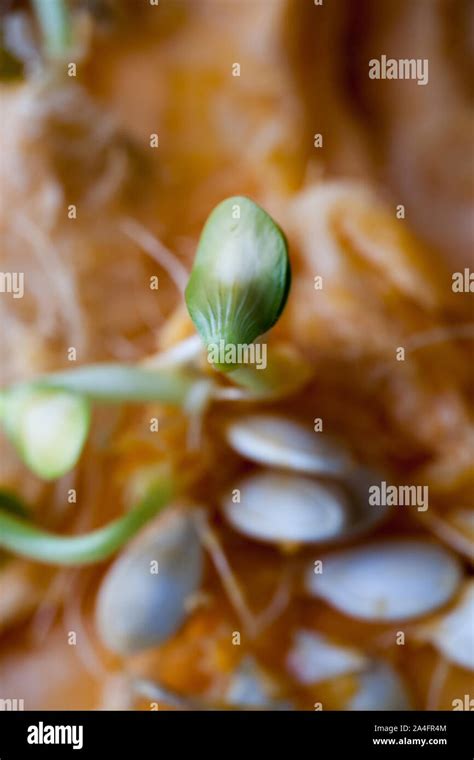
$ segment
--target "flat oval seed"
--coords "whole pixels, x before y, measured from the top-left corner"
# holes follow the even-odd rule
[[[366,710],[381,710],[386,711],[411,710],[412,706],[409,694],[402,680],[395,670],[387,663],[377,660],[372,663],[371,667],[358,675],[358,688],[356,693],[346,705],[346,709],[353,711]]]
[[[255,414],[239,418],[227,425],[226,436],[229,443],[239,454],[253,461],[271,466],[282,467],[297,471],[316,474],[323,474],[331,476],[344,474],[350,467],[350,459],[342,449],[321,434],[311,432],[295,421],[276,415]]]
[[[470,581],[464,591],[460,600],[453,610],[427,626],[420,634],[420,638],[431,641],[434,646],[448,659],[461,667],[474,671],[474,581]]]
[[[345,675],[359,672],[368,666],[368,658],[355,649],[335,644],[325,635],[311,631],[300,630],[295,635],[293,643],[286,659],[287,669],[296,679],[299,683],[307,685],[318,683]]]
[[[342,490],[333,485],[325,485],[304,476],[270,471],[262,471],[239,481],[240,503],[234,503],[231,496],[227,497],[222,505],[226,518],[235,529],[247,536],[267,542],[290,542],[309,543],[332,538],[342,533],[347,520],[348,502]]]
[[[102,641],[110,649],[124,656],[163,642],[178,630],[186,616],[186,599],[200,587],[203,564],[203,551],[191,516],[185,511],[176,510],[157,519],[138,536],[117,559],[106,574],[99,593],[96,612],[97,627]]]
[[[450,599],[458,588],[461,577],[460,565],[456,558],[441,546],[417,540],[396,540],[381,544],[371,544],[341,551],[323,558],[322,573],[315,574],[312,567],[306,578],[306,587],[310,594],[324,599],[343,613],[352,617],[369,620],[404,620],[432,612]]]
[[[275,685],[268,675],[260,668],[254,658],[246,655],[232,675],[224,696],[224,702],[229,706],[249,709],[253,708],[268,709],[291,709],[289,705],[279,701],[276,697],[276,689]]]

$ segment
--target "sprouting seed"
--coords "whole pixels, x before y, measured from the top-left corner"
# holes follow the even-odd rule
[[[226,437],[231,446],[241,455],[257,463],[313,474],[332,476],[342,475],[350,469],[351,464],[349,456],[337,443],[320,434],[316,434],[295,421],[281,416],[269,414],[252,414],[234,419],[226,428]]]
[[[7,392],[3,413],[3,423],[5,431],[25,463],[36,475],[47,480],[60,477],[74,467],[80,455],[89,430],[90,418],[90,409],[88,401],[78,394],[28,386],[19,386]]]
[[[123,655],[131,654],[162,643],[176,632],[186,618],[186,600],[199,589],[203,570],[203,551],[191,515],[184,510],[176,509],[153,522],[135,539],[117,559],[106,574],[99,592],[96,613],[97,626],[101,639],[109,649]]]
[[[262,470],[244,478],[236,484],[240,495],[239,500],[234,500],[234,494],[227,495],[223,502],[224,513],[229,523],[238,531],[249,537],[267,542],[282,543],[288,542],[309,543],[330,539],[343,533],[348,517],[348,500],[343,491],[335,485],[322,483],[303,475],[269,470]]]
[[[229,362],[224,356],[229,347],[237,348],[248,345],[271,328],[280,316],[287,298],[291,276],[286,240],[282,232],[269,215],[249,198],[238,196],[225,199],[211,213],[206,222],[199,243],[193,268],[185,293],[186,304],[191,317],[208,350],[217,348],[220,352],[214,365],[222,371],[230,371],[238,365],[232,359],[235,353],[231,349]]]
[[[379,544],[368,544],[330,554],[322,558],[322,572],[316,575],[310,567],[306,579],[306,587],[311,595],[322,598],[346,615],[356,618],[370,620],[403,620],[418,617],[436,610],[454,595],[460,583],[461,571],[457,558],[441,546],[423,540],[398,539]]]

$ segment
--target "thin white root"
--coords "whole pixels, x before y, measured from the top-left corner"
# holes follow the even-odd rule
[[[185,411],[189,414],[189,423],[187,433],[187,447],[192,450],[198,449],[201,444],[202,439],[203,421],[204,415],[212,399],[213,385],[211,381],[204,380],[200,381],[198,380],[193,385],[186,399],[184,406]]]
[[[259,635],[277,619],[285,610],[287,608],[291,598],[291,592],[290,583],[286,577],[278,586],[268,606],[260,612],[256,619],[256,629]]]
[[[142,363],[145,366],[158,369],[173,368],[191,363],[201,355],[203,349],[201,340],[198,335],[194,335],[178,343],[165,351],[159,352],[145,358]]]
[[[89,633],[83,619],[82,603],[87,584],[86,580],[77,576],[76,587],[71,589],[71,593],[76,603],[65,606],[63,618],[63,626],[66,631],[75,631],[77,635],[77,653],[85,669],[95,679],[106,676],[108,672],[95,649],[91,641]]]
[[[443,687],[450,668],[448,661],[440,657],[433,671],[427,695],[426,710],[437,710],[439,705]]]
[[[158,263],[165,269],[180,291],[184,291],[190,275],[173,252],[168,249],[153,235],[137,221],[128,217],[126,217],[121,220],[120,226],[123,232]]]
[[[440,517],[432,514],[424,513],[418,517],[420,522],[426,525],[440,540],[445,542],[461,554],[472,564],[474,563],[474,547],[472,542],[452,525],[451,525]]]
[[[474,324],[463,324],[450,327],[437,328],[424,332],[415,334],[406,341],[405,347],[405,351],[410,353],[426,347],[451,340],[474,339]]]
[[[71,343],[79,352],[85,343],[85,331],[82,313],[74,277],[65,264],[63,259],[46,233],[28,216],[20,212],[16,216],[14,221],[15,231],[23,240],[29,244],[44,275],[50,282],[53,299],[43,297],[42,303],[48,311],[49,317],[53,313],[60,313],[62,318],[68,325],[68,331]],[[39,299],[43,296],[40,292]]]
[[[195,523],[202,542],[209,554],[218,573],[229,599],[245,629],[247,634],[253,638],[256,634],[257,629],[256,622],[246,602],[240,586],[231,568],[217,536],[209,525],[206,514],[203,510],[199,510],[196,515]]]
[[[29,627],[30,636],[35,644],[39,646],[45,641],[53,626],[62,603],[60,599],[64,598],[67,588],[70,588],[74,572],[69,569],[61,570],[55,574],[44,593],[41,603],[35,612],[30,622]]]
[[[405,354],[409,354],[440,343],[457,340],[472,340],[474,337],[474,324],[470,323],[446,327],[435,328],[424,332],[416,333],[408,338],[405,342]],[[393,362],[382,360],[373,370],[371,374],[371,380],[376,383],[384,380],[393,370]]]
[[[261,397],[255,395],[248,391],[235,387],[216,387],[214,394],[214,399],[221,401],[249,401],[260,400]]]

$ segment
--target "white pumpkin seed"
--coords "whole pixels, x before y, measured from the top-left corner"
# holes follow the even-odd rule
[[[400,539],[380,544],[369,544],[337,552],[323,558],[321,574],[315,574],[312,567],[306,578],[306,586],[310,594],[324,599],[343,613],[356,618],[371,620],[402,620],[417,617],[433,611],[448,601],[455,593],[460,583],[461,571],[458,560],[443,547],[421,540]]]
[[[280,416],[267,414],[255,414],[241,417],[233,421],[227,426],[226,433],[227,440],[234,450],[246,458],[258,463],[276,467],[280,467],[301,472],[331,476],[340,475],[348,471],[351,465],[349,456],[332,440],[320,433],[315,433],[292,420]]]
[[[136,695],[157,703],[159,708],[162,706],[171,707],[178,710],[193,710],[195,711],[215,709],[213,705],[198,697],[183,695],[169,689],[157,681],[153,681],[141,678],[132,678],[130,682],[131,688]]]
[[[358,469],[347,475],[343,484],[323,482],[299,474],[273,470],[260,470],[237,483],[240,501],[234,502],[234,495],[225,498],[222,505],[227,520],[236,530],[249,537],[266,542],[281,543],[312,543],[338,541],[366,530],[385,517],[386,508],[368,506],[368,485],[373,479],[366,470]]]
[[[467,585],[459,601],[453,609],[433,622],[422,628],[418,634],[419,638],[430,641],[448,660],[463,668],[474,671],[474,580],[470,580]]]
[[[335,485],[320,483],[305,476],[274,471],[260,471],[239,481],[240,501],[235,504],[232,496],[227,496],[223,503],[224,514],[231,525],[237,530],[247,536],[267,542],[295,542],[308,543],[333,538],[343,532],[347,519],[348,508],[347,499],[343,491]]]
[[[290,705],[278,699],[276,686],[273,681],[257,663],[253,657],[247,655],[239,664],[236,670],[232,675],[224,697],[224,703],[234,708],[251,709],[291,709]]]
[[[109,569],[102,583],[97,603],[96,617],[98,630],[102,640],[109,649],[124,655],[133,653],[161,643],[177,631],[186,617],[186,599],[200,587],[203,565],[203,551],[190,514],[183,510],[175,510],[155,520],[130,544]]]
[[[292,646],[287,656],[286,662],[288,671],[294,676],[299,683],[307,685],[317,683],[360,671],[368,666],[368,658],[355,649],[333,643],[327,636],[313,631],[301,630],[295,634]]]
[[[358,675],[358,688],[356,693],[345,706],[346,710],[357,711],[373,710],[384,711],[412,710],[412,706],[409,694],[402,680],[398,674],[389,664],[375,659],[368,669]]]

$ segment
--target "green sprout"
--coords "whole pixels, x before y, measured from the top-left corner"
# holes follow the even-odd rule
[[[39,378],[36,382],[37,387],[80,394],[92,401],[97,401],[106,403],[156,401],[173,405],[181,405],[194,384],[195,380],[189,373],[172,369],[160,370],[131,365],[106,363],[86,366],[54,373]]]
[[[34,10],[42,34],[44,50],[47,57],[52,60],[63,58],[70,45],[72,40],[72,23],[66,0],[32,0]]]
[[[31,559],[47,564],[75,566],[90,564],[108,559],[126,543],[169,502],[173,494],[173,484],[168,480],[164,479],[152,486],[137,506],[124,516],[113,521],[104,527],[82,535],[67,536],[51,533],[40,528],[30,521],[12,513],[11,495],[0,491],[0,548]]]
[[[291,273],[285,236],[268,214],[251,200],[245,197],[236,196],[226,199],[213,210],[206,223],[201,236],[193,268],[185,293],[186,304],[192,320],[208,351],[217,346],[247,346],[271,328],[278,319],[285,305],[290,287]],[[214,366],[224,372],[235,370],[237,365],[233,362],[217,361]]]
[[[89,431],[92,403],[157,402],[176,406],[191,412],[201,412],[216,384],[187,365],[169,361],[160,367],[117,364],[97,364],[56,372],[0,391],[0,416],[5,432],[28,467],[45,481],[61,477],[77,464]],[[271,328],[280,316],[288,296],[291,276],[285,236],[267,213],[246,197],[233,197],[220,203],[208,218],[200,240],[195,262],[185,294],[188,309],[198,332],[208,349],[213,344],[248,345]],[[12,508],[12,497],[0,491],[0,548],[41,562],[68,565],[88,564],[106,559],[123,545],[170,500],[176,485],[174,478],[169,475],[154,481],[133,511],[101,528],[83,536],[65,536],[47,532]],[[289,376],[302,371],[287,353],[276,350],[271,355],[266,373],[234,363],[216,362],[216,368],[229,373],[231,380],[262,397],[271,397],[275,389],[288,387]],[[37,6],[47,7],[37,0]]]
[[[90,427],[90,405],[92,401],[112,403],[158,401],[163,403],[184,405],[195,384],[194,378],[184,372],[153,370],[128,365],[98,364],[46,375],[31,383],[21,384],[6,390],[0,397],[0,416],[3,421],[4,430],[25,463],[35,474],[45,480],[57,479],[74,468],[81,454]]]
[[[57,478],[74,467],[79,457],[88,433],[90,420],[90,409],[88,401],[83,397],[73,393],[26,386],[19,386],[8,393],[4,402],[3,424],[6,432],[23,460],[35,474],[46,480]]]

